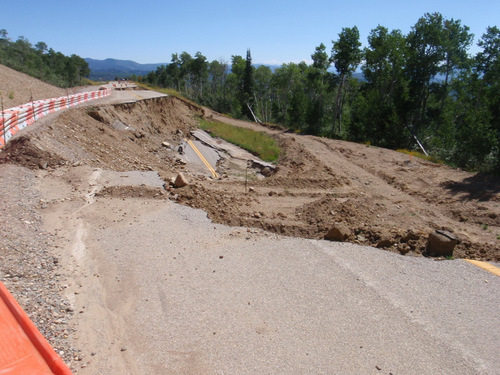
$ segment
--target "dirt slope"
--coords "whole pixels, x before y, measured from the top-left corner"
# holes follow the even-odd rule
[[[73,94],[74,89],[67,90],[50,85],[38,80],[34,79],[30,76],[7,67],[3,65],[0,65],[0,91],[3,97],[4,109],[6,109],[30,102],[32,100],[36,100],[45,99],[62,96],[68,94]]]
[[[4,162],[14,162],[34,168],[55,168],[64,164],[77,166],[83,164],[117,171],[136,170],[157,170],[166,181],[182,170],[188,175],[193,184],[183,189],[170,189],[166,196],[188,205],[206,210],[215,222],[256,227],[287,235],[322,239],[332,226],[341,223],[348,228],[347,241],[376,246],[404,254],[423,254],[429,234],[437,229],[444,229],[454,233],[459,240],[454,256],[500,261],[500,181],[496,178],[473,174],[417,159],[394,151],[347,142],[290,134],[249,123],[229,119],[171,96],[133,103],[87,107],[69,110],[32,128],[12,141],[0,158]],[[219,171],[223,178],[215,181],[180,163],[175,146],[196,127],[196,116],[204,116],[268,132],[276,138],[283,150],[276,172],[269,178],[251,178],[249,191],[245,187],[245,169],[239,169],[228,159],[220,163]],[[137,194],[137,189],[122,189],[101,193],[125,196]],[[171,143],[171,148],[162,147],[162,142]],[[143,194],[156,194],[150,191]]]

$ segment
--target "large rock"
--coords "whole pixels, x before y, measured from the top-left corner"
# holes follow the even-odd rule
[[[391,233],[389,232],[383,232],[380,234],[380,238],[378,242],[377,243],[377,248],[387,248],[391,247],[394,243],[395,241]]]
[[[401,237],[401,242],[406,243],[410,241],[418,241],[420,237],[419,234],[416,233],[410,229],[409,228]]]
[[[437,257],[449,257],[453,256],[453,251],[458,241],[457,237],[453,233],[443,230],[436,230],[435,233],[430,234],[424,255],[428,256]]]
[[[324,239],[332,241],[336,241],[343,242],[347,240],[351,234],[350,230],[345,224],[341,223],[336,223],[327,233],[324,237]]]
[[[189,185],[189,183],[185,176],[184,177],[183,173],[179,173],[176,178],[174,182],[174,186],[178,188],[180,188]]]

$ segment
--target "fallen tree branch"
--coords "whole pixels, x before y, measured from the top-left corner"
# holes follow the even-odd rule
[[[247,106],[251,113],[253,117],[255,122],[259,123],[263,123],[262,122],[254,113],[248,102],[247,101]]]

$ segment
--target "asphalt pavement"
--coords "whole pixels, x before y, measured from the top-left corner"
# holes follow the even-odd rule
[[[88,256],[97,269],[106,297],[101,307],[128,329],[117,330],[113,342],[117,348],[112,353],[131,365],[129,373],[170,374],[482,374],[498,374],[500,366],[500,278],[462,260],[437,261],[421,257],[408,257],[373,248],[348,244],[283,237],[259,231],[225,226],[211,223],[204,212],[168,202],[152,201],[135,204],[119,200],[98,200],[84,210],[88,228],[86,242]],[[98,212],[119,212],[117,218],[109,217],[109,224],[92,219]],[[112,359],[107,356],[93,359],[103,366]],[[125,344],[127,351],[117,350]]]
[[[221,157],[217,150],[208,144],[197,139],[189,140],[185,139],[182,145],[183,153],[179,155],[182,159],[188,163],[198,165],[200,168],[207,176],[218,177],[216,170],[217,170],[217,163]]]

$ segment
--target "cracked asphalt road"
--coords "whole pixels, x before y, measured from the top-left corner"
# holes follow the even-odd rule
[[[180,374],[496,374],[499,367],[500,328],[500,278],[462,260],[438,261],[421,257],[407,257],[370,247],[285,237],[261,231],[210,223],[204,212],[163,200],[133,198],[123,199],[97,196],[95,201],[76,211],[79,200],[68,200],[56,207],[46,210],[48,223],[55,214],[63,220],[69,238],[78,237],[79,259],[63,248],[62,263],[74,277],[74,283],[69,288],[77,314],[78,346],[85,348],[88,361],[78,373]],[[86,178],[94,176],[94,172],[88,170]],[[96,186],[105,181],[97,178]]]

